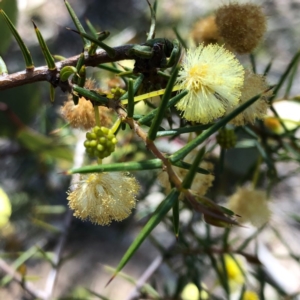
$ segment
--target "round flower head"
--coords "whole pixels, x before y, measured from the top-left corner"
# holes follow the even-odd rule
[[[201,44],[194,50],[188,50],[182,64],[182,68],[179,73],[177,81],[181,89],[186,89],[189,93],[177,103],[176,107],[183,112],[182,116],[189,121],[199,122],[204,124],[208,123],[221,116],[225,113],[227,107],[236,106],[241,95],[241,90],[244,78],[244,70],[242,66],[231,52],[216,44],[205,46]]]
[[[88,130],[92,128],[96,125],[95,115],[93,106],[91,102],[83,97],[79,98],[79,101],[77,105],[75,105],[72,99],[71,95],[68,100],[64,104],[61,108],[61,113],[64,118],[70,123],[71,127],[76,128],[85,129],[83,130]],[[100,117],[100,122],[102,126],[109,127],[111,124],[111,119],[108,114],[109,110],[108,108],[102,106],[98,106]],[[93,80],[88,79],[85,85],[85,88],[90,89],[95,89],[95,85]]]
[[[229,5],[225,5],[219,8],[216,13],[216,22],[220,36],[223,37],[226,44],[240,54],[249,53],[257,47],[263,36],[266,30],[266,18],[261,9],[261,7],[255,4],[247,3],[246,4],[230,3]]]
[[[246,290],[244,294],[243,293],[243,297],[242,300],[259,300],[259,298],[258,294],[253,291],[249,290]]]
[[[74,216],[75,216],[81,219],[88,219],[97,224],[102,225],[109,225],[112,220],[120,221],[126,218],[131,214],[131,210],[136,206],[136,196],[140,188],[138,183],[134,177],[132,177],[125,173],[111,172],[113,173],[94,173],[82,176],[80,181],[76,189],[68,194],[69,205],[72,210],[74,210]]]
[[[196,196],[204,196],[210,187],[211,187],[215,177],[211,174],[204,174],[196,173],[192,185],[190,189],[194,192]],[[166,192],[169,192],[171,190],[171,186],[167,175],[166,172],[162,172],[159,176],[159,179],[162,185],[166,188]],[[177,175],[182,181],[187,174],[189,170],[177,167],[173,167],[173,169]],[[213,164],[205,161],[201,161],[200,167],[210,172],[214,171],[213,170]],[[191,152],[185,157],[184,162],[190,163],[194,163],[193,162],[196,156],[196,152]],[[183,198],[183,194],[181,194],[180,196],[181,200]]]
[[[218,42],[220,38],[215,20],[215,16],[208,16],[207,18],[201,19],[194,24],[193,31],[192,29],[191,35],[195,43],[198,44],[203,42],[205,46],[206,45],[213,43],[213,44]]]
[[[266,192],[258,190],[254,190],[249,188],[239,187],[236,193],[231,196],[228,203],[228,208],[241,217],[239,220],[241,223],[245,223],[250,222],[253,226],[257,227],[261,227],[263,225],[268,221],[271,214],[268,204]]]
[[[267,99],[272,95],[272,91],[268,91],[263,94],[259,99],[230,122],[236,126],[241,126],[249,123],[253,124],[256,119],[262,119],[266,116],[268,105]],[[265,77],[257,74],[255,74],[248,70],[245,71],[244,85],[242,89],[242,93],[241,98],[239,104],[242,104],[249,100],[255,96],[267,90],[268,86],[265,80]],[[230,109],[226,112],[228,113],[233,110]]]

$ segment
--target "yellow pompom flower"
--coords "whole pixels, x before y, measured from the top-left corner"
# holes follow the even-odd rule
[[[241,218],[239,218],[239,222],[244,223],[250,222],[253,226],[260,227],[265,224],[269,220],[271,213],[268,203],[267,198],[266,192],[249,188],[241,187],[230,197],[228,204],[228,208],[237,214],[241,216]]]
[[[1,187],[0,188],[0,229],[4,227],[9,221],[10,215],[11,217],[12,210],[10,201],[7,195]]]
[[[204,300],[209,299],[209,297],[208,293],[204,290],[199,291],[198,287],[193,283],[188,283],[184,288],[180,296],[182,300],[197,300],[201,299]],[[206,285],[201,283],[201,286],[206,289],[207,289]]]
[[[179,73],[177,81],[180,89],[186,89],[189,93],[176,104],[177,109],[182,111],[182,116],[189,121],[199,122],[205,124],[210,122],[219,117],[223,116],[228,107],[233,107],[237,105],[240,97],[244,79],[244,70],[242,66],[236,58],[233,53],[218,45],[209,44],[207,47],[201,44],[194,50],[188,50],[182,64],[182,68]]]
[[[258,298],[257,292],[256,294],[254,291],[247,290],[243,295],[243,296],[242,300],[259,300],[259,296]]]
[[[68,198],[69,202],[69,206],[74,212],[74,216],[75,216],[81,219],[88,219],[92,222],[101,225],[109,225],[113,220],[120,221],[128,217],[136,204],[136,196],[140,187],[138,183],[134,177],[130,176],[126,173],[118,172],[114,172],[110,173],[94,173],[80,176],[82,177],[75,190],[69,193]]]
[[[231,293],[232,292],[234,292],[240,289],[240,288],[245,282],[245,277],[244,275],[246,267],[244,261],[243,257],[239,255],[236,255],[232,256],[228,254],[224,254],[223,256],[226,275],[226,277],[228,280],[229,285]],[[221,262],[219,262],[218,267],[223,274],[223,268]]]

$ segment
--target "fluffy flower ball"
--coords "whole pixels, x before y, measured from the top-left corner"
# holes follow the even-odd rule
[[[234,3],[230,3],[219,8],[216,13],[216,22],[220,36],[222,36],[226,44],[240,54],[249,53],[255,49],[261,40],[266,30],[266,18],[260,6],[250,3],[242,4]]]
[[[74,216],[82,219],[88,219],[94,223],[101,225],[109,225],[113,220],[120,221],[128,217],[136,204],[136,196],[140,187],[135,178],[125,173],[115,172],[110,173],[94,173],[82,176],[80,181],[74,191],[69,193],[68,197],[70,209],[74,210]]]
[[[244,85],[243,85],[241,98],[239,104],[242,104],[259,94],[263,93],[259,99],[230,122],[236,126],[241,126],[247,124],[254,124],[256,119],[263,119],[266,115],[268,107],[268,98],[272,95],[272,91],[262,93],[268,89],[268,86],[266,82],[265,77],[261,75],[255,74],[248,70],[245,71]],[[230,109],[226,112],[228,113],[233,110]]]
[[[193,29],[191,33],[192,38],[196,44],[202,43],[203,42],[205,46],[211,43],[213,44],[218,42],[220,38],[215,20],[215,16],[208,16],[207,18],[201,19],[195,23]]]
[[[260,227],[265,224],[269,220],[271,213],[268,204],[266,192],[249,188],[240,187],[230,198],[228,204],[228,208],[242,217],[238,220],[242,223],[250,222],[254,227]]]
[[[194,50],[188,50],[182,64],[182,68],[179,73],[177,81],[181,89],[186,89],[189,93],[176,104],[177,109],[182,111],[182,115],[186,120],[206,124],[223,115],[228,107],[236,106],[241,95],[241,89],[243,85],[244,77],[244,70],[242,66],[231,52],[218,45],[211,45],[205,46],[201,44]]]
[[[75,105],[72,99],[71,95],[68,100],[64,104],[61,108],[60,111],[65,120],[70,123],[70,126],[74,128],[79,128],[84,130],[88,130],[92,128],[96,125],[95,114],[93,106],[91,102],[83,97],[79,98],[79,101],[77,105]],[[111,126],[111,119],[108,113],[109,109],[100,105],[98,108],[100,117],[100,122],[102,126],[107,127]],[[85,84],[85,88],[95,90],[95,83],[92,79],[88,79]]]

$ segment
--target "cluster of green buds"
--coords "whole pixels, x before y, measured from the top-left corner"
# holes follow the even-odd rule
[[[114,87],[116,88],[112,88],[110,91],[110,92],[107,96],[107,98],[112,99],[118,99],[124,94],[125,94],[126,91],[123,89],[119,87]]]
[[[109,156],[115,150],[115,146],[117,142],[117,140],[114,134],[111,129],[104,127],[95,126],[95,127],[91,129],[91,131],[86,133],[86,138],[87,138],[84,143],[85,149],[86,147],[86,152],[91,156],[93,156],[102,159]]]
[[[237,139],[235,132],[231,129],[221,129],[216,137],[217,143],[224,149],[228,149],[232,148],[236,145]]]

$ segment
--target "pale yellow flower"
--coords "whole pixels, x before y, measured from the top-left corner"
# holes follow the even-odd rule
[[[265,224],[269,220],[271,213],[268,203],[267,196],[265,191],[255,190],[250,188],[240,187],[230,198],[228,204],[228,208],[238,215],[240,215],[239,222],[244,223],[250,222],[253,226],[260,227]]]
[[[228,107],[233,107],[237,105],[240,97],[244,79],[244,70],[242,66],[231,52],[218,45],[209,44],[207,47],[201,44],[194,50],[188,50],[182,64],[182,68],[179,73],[177,81],[181,89],[187,89],[189,93],[176,104],[177,109],[182,111],[182,116],[189,121],[199,122],[204,124],[210,122],[219,117],[223,116]]]
[[[245,71],[244,85],[242,89],[242,93],[239,105],[244,103],[259,94],[263,93],[260,98],[236,117],[229,122],[236,126],[241,126],[249,123],[252,124],[254,123],[256,119],[263,119],[266,115],[268,107],[269,106],[267,100],[271,95],[273,91],[262,93],[268,89],[268,86],[266,82],[265,77],[261,75],[255,74],[248,70]],[[232,111],[230,108],[227,112],[228,113]]]
[[[242,300],[259,300],[259,298],[257,294],[257,293],[254,292],[254,291],[247,290],[244,294]]]
[[[1,187],[0,188],[0,229],[6,225],[9,221],[12,211],[12,209],[10,201],[7,195]]]
[[[120,221],[128,217],[136,204],[136,196],[140,187],[135,178],[125,173],[117,172],[110,173],[94,173],[81,176],[81,179],[74,191],[69,193],[68,198],[70,207],[74,212],[74,216],[83,219],[88,219],[95,223],[102,225],[109,225],[112,220]]]
[[[201,292],[199,292],[199,290],[197,286],[193,283],[188,283],[184,288],[180,296],[182,300],[197,300],[201,299],[204,300],[209,299],[209,295],[208,294],[205,290],[201,290]],[[206,289],[208,288],[204,285],[206,284],[201,283],[201,286]]]
[[[227,278],[231,293],[233,293],[240,289],[241,287],[245,282],[245,278],[244,274],[246,270],[246,267],[243,256],[237,255],[232,256],[228,254],[224,254],[223,256],[225,267],[226,274],[226,278]],[[223,267],[221,262],[218,262],[218,267],[221,273],[223,273]]]

